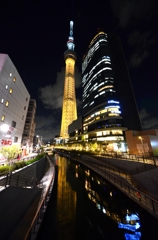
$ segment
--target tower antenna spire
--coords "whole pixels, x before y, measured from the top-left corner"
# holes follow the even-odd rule
[[[70,36],[73,37],[73,23],[74,25],[73,21],[70,21]]]
[[[73,28],[74,22],[72,21],[70,21],[70,35],[68,39],[67,44],[68,50],[74,50],[75,47],[73,35]]]

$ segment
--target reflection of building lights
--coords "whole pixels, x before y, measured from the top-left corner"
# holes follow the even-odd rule
[[[142,233],[138,232],[133,233],[135,234],[125,233],[125,239],[132,239],[139,240],[141,238],[141,234]]]
[[[106,211],[104,207],[103,210],[102,210],[105,215]]]
[[[101,209],[101,208],[100,204],[97,203],[96,205],[99,210]]]
[[[140,224],[141,223],[137,222],[136,223],[132,225],[130,224],[128,224],[118,223],[118,228],[121,228],[129,230],[134,232],[138,229],[140,228]]]

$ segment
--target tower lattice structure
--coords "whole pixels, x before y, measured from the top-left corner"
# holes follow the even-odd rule
[[[65,51],[64,56],[66,66],[65,73],[64,92],[63,98],[62,115],[61,128],[60,135],[63,139],[67,139],[69,136],[68,131],[68,127],[73,121],[77,119],[77,108],[76,103],[75,84],[75,70],[76,54],[74,50],[75,44],[74,45],[73,30],[73,21],[70,21],[70,35],[68,39],[67,44],[68,49],[69,50]]]

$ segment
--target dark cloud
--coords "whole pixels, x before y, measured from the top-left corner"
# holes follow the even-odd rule
[[[157,13],[156,2],[155,0],[146,1],[142,0],[111,0],[111,4],[113,12],[116,18],[118,18],[118,24],[121,28],[125,28],[130,25],[134,25],[132,24],[137,22],[135,21],[150,21],[151,18],[155,17]]]
[[[61,72],[57,73],[57,78],[54,85],[48,85],[39,89],[39,97],[43,104],[46,109],[60,109],[62,108],[62,104],[64,88],[65,69],[65,68],[62,68]],[[75,71],[75,84],[76,88],[79,88],[81,85],[81,74],[76,66]],[[81,105],[81,101],[78,99],[77,98],[77,102],[80,106]]]
[[[63,69],[60,73],[57,73],[57,77],[56,82],[52,85],[46,85],[45,87],[39,88],[39,97],[43,104],[46,109],[57,109],[62,107],[63,91],[64,73]]]
[[[65,67],[60,70],[62,71],[57,73],[57,78],[54,84],[39,88],[39,98],[42,102],[45,109],[49,109],[51,110],[53,115],[48,116],[49,117],[41,116],[37,116],[36,119],[36,135],[41,135],[45,141],[50,139],[60,134],[60,130],[61,120],[59,121],[61,118],[62,103],[63,99],[64,85],[65,71]],[[81,87],[81,74],[78,69],[79,68],[75,67],[75,83],[76,89]],[[81,111],[82,102],[80,99],[76,99],[77,105],[77,111]],[[58,121],[55,120],[58,119]]]
[[[131,55],[129,62],[129,66],[135,68],[139,66],[150,54],[153,44],[155,44],[156,40],[156,34],[154,35],[153,36],[151,31],[146,31],[141,33],[140,31],[136,30],[131,33],[128,38],[128,43],[131,48],[134,49],[132,54]]]
[[[142,109],[139,113],[142,124],[143,129],[153,129],[158,128],[158,118],[154,117],[151,117],[151,116],[147,111],[146,109]]]
[[[150,55],[152,50],[152,46],[155,44],[157,37],[157,33],[153,31],[154,27],[153,25],[154,21],[156,25],[158,15],[158,9],[156,5],[156,1],[154,0],[149,1],[139,0],[112,0],[111,2],[112,10],[114,14],[116,19],[118,19],[118,23],[117,25],[118,29],[124,31],[127,36],[127,41],[131,51],[131,55],[129,61],[129,67],[136,68],[140,66],[144,61]]]
[[[59,124],[61,123],[57,122],[57,121],[55,117],[53,116],[55,115],[50,115],[47,117],[46,117],[42,115],[43,116],[36,116],[36,120],[35,118],[36,124],[36,135],[38,135],[42,136],[43,140],[46,141],[50,140],[50,139],[54,138],[55,135],[59,135],[59,131],[60,127]]]

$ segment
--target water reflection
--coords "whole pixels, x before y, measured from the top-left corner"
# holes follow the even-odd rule
[[[76,212],[76,192],[72,189],[70,184],[67,180],[67,162],[64,158],[59,157],[57,161],[58,169],[57,189],[57,210],[58,234],[58,238],[61,239],[65,239],[62,237],[66,234],[66,239],[71,239],[74,234],[75,225],[76,217],[75,210]]]
[[[45,239],[49,240],[94,240],[98,239],[115,240],[120,240],[124,239],[131,240],[148,239],[157,240],[157,225],[158,221],[154,219],[126,196],[119,191],[109,183],[92,172],[87,168],[62,157],[58,156],[56,159],[56,173],[55,188],[53,189],[52,196],[41,228],[37,239],[41,240]],[[152,232],[152,238],[149,237]]]
[[[123,229],[124,229],[124,235],[125,239],[132,240],[139,240],[141,237],[140,227],[141,227],[140,221],[138,213],[133,212],[133,210],[128,206],[128,210],[125,210],[125,203],[122,205],[119,204],[120,209],[118,209],[118,199],[116,190],[112,191],[111,190],[107,184],[107,187],[102,184],[102,188],[103,188],[106,194],[106,198],[103,199],[103,197],[101,193],[99,195],[98,191],[98,187],[101,183],[99,179],[93,177],[93,173],[91,178],[91,174],[90,170],[85,170],[85,187],[88,198],[91,202],[93,202],[96,209],[106,215],[118,224],[118,228]],[[104,232],[102,229],[102,233]]]

